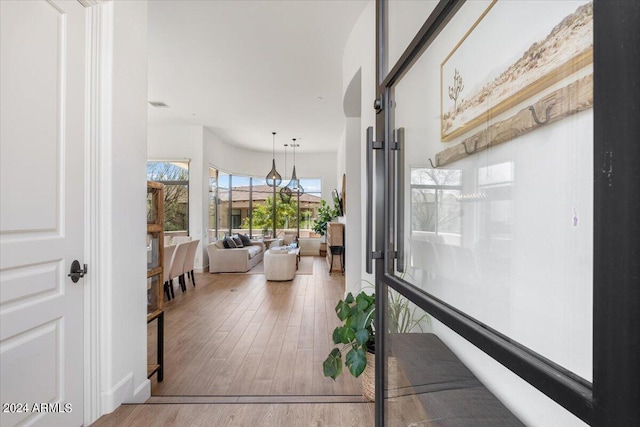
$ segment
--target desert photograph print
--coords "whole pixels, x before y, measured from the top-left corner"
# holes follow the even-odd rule
[[[593,5],[591,1],[574,1],[552,2],[545,1],[527,2],[494,0],[444,60],[441,66],[441,140],[446,142],[472,129],[585,67],[593,62]]]

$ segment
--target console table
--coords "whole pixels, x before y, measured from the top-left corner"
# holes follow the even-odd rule
[[[329,269],[329,274],[333,271],[341,271],[344,275],[344,255],[345,251],[344,236],[344,224],[337,222],[327,222],[326,241],[327,249],[325,258]]]

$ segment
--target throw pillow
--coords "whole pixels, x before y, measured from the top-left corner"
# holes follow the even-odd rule
[[[240,234],[239,236],[244,246],[251,246],[252,244],[252,243],[248,235],[246,234]]]
[[[244,247],[243,243],[241,239],[238,235],[234,235],[231,237],[234,242],[236,245],[236,247],[240,248]]]
[[[228,242],[228,238],[225,236],[222,240],[224,248],[229,250],[230,246]]]
[[[234,240],[230,237],[225,237],[225,240],[229,248],[236,248],[237,246]]]
[[[236,244],[234,239],[232,237],[228,237],[228,241],[230,248],[237,248],[237,244]]]

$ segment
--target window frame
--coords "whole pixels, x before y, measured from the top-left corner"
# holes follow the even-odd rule
[[[191,167],[190,160],[184,159],[173,159],[169,160],[163,159],[161,160],[151,159],[147,161],[147,165],[150,163],[187,163],[187,180],[149,180],[161,183],[165,185],[165,198],[168,193],[166,189],[167,186],[186,186],[186,195],[187,199],[185,216],[186,222],[186,230],[175,230],[169,231],[165,230],[165,233],[173,233],[186,231],[187,235],[190,235],[190,178],[191,176],[190,171]],[[169,221],[165,210],[165,224]]]

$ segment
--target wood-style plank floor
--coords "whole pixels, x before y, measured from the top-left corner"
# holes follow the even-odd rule
[[[164,381],[160,383],[152,376],[152,397],[143,405],[124,405],[96,422],[95,426],[153,426],[157,425],[170,426],[244,426],[373,425],[373,403],[362,403],[362,381],[345,374],[334,381],[322,375],[322,362],[332,348],[331,333],[339,323],[333,308],[344,293],[344,277],[338,273],[329,274],[324,258],[315,257],[313,275],[296,275],[292,282],[267,282],[263,274],[196,274],[196,288],[190,285],[184,295],[176,285],[176,299],[165,304],[165,366]],[[150,326],[148,335],[149,363],[154,363],[156,343],[155,321]]]

